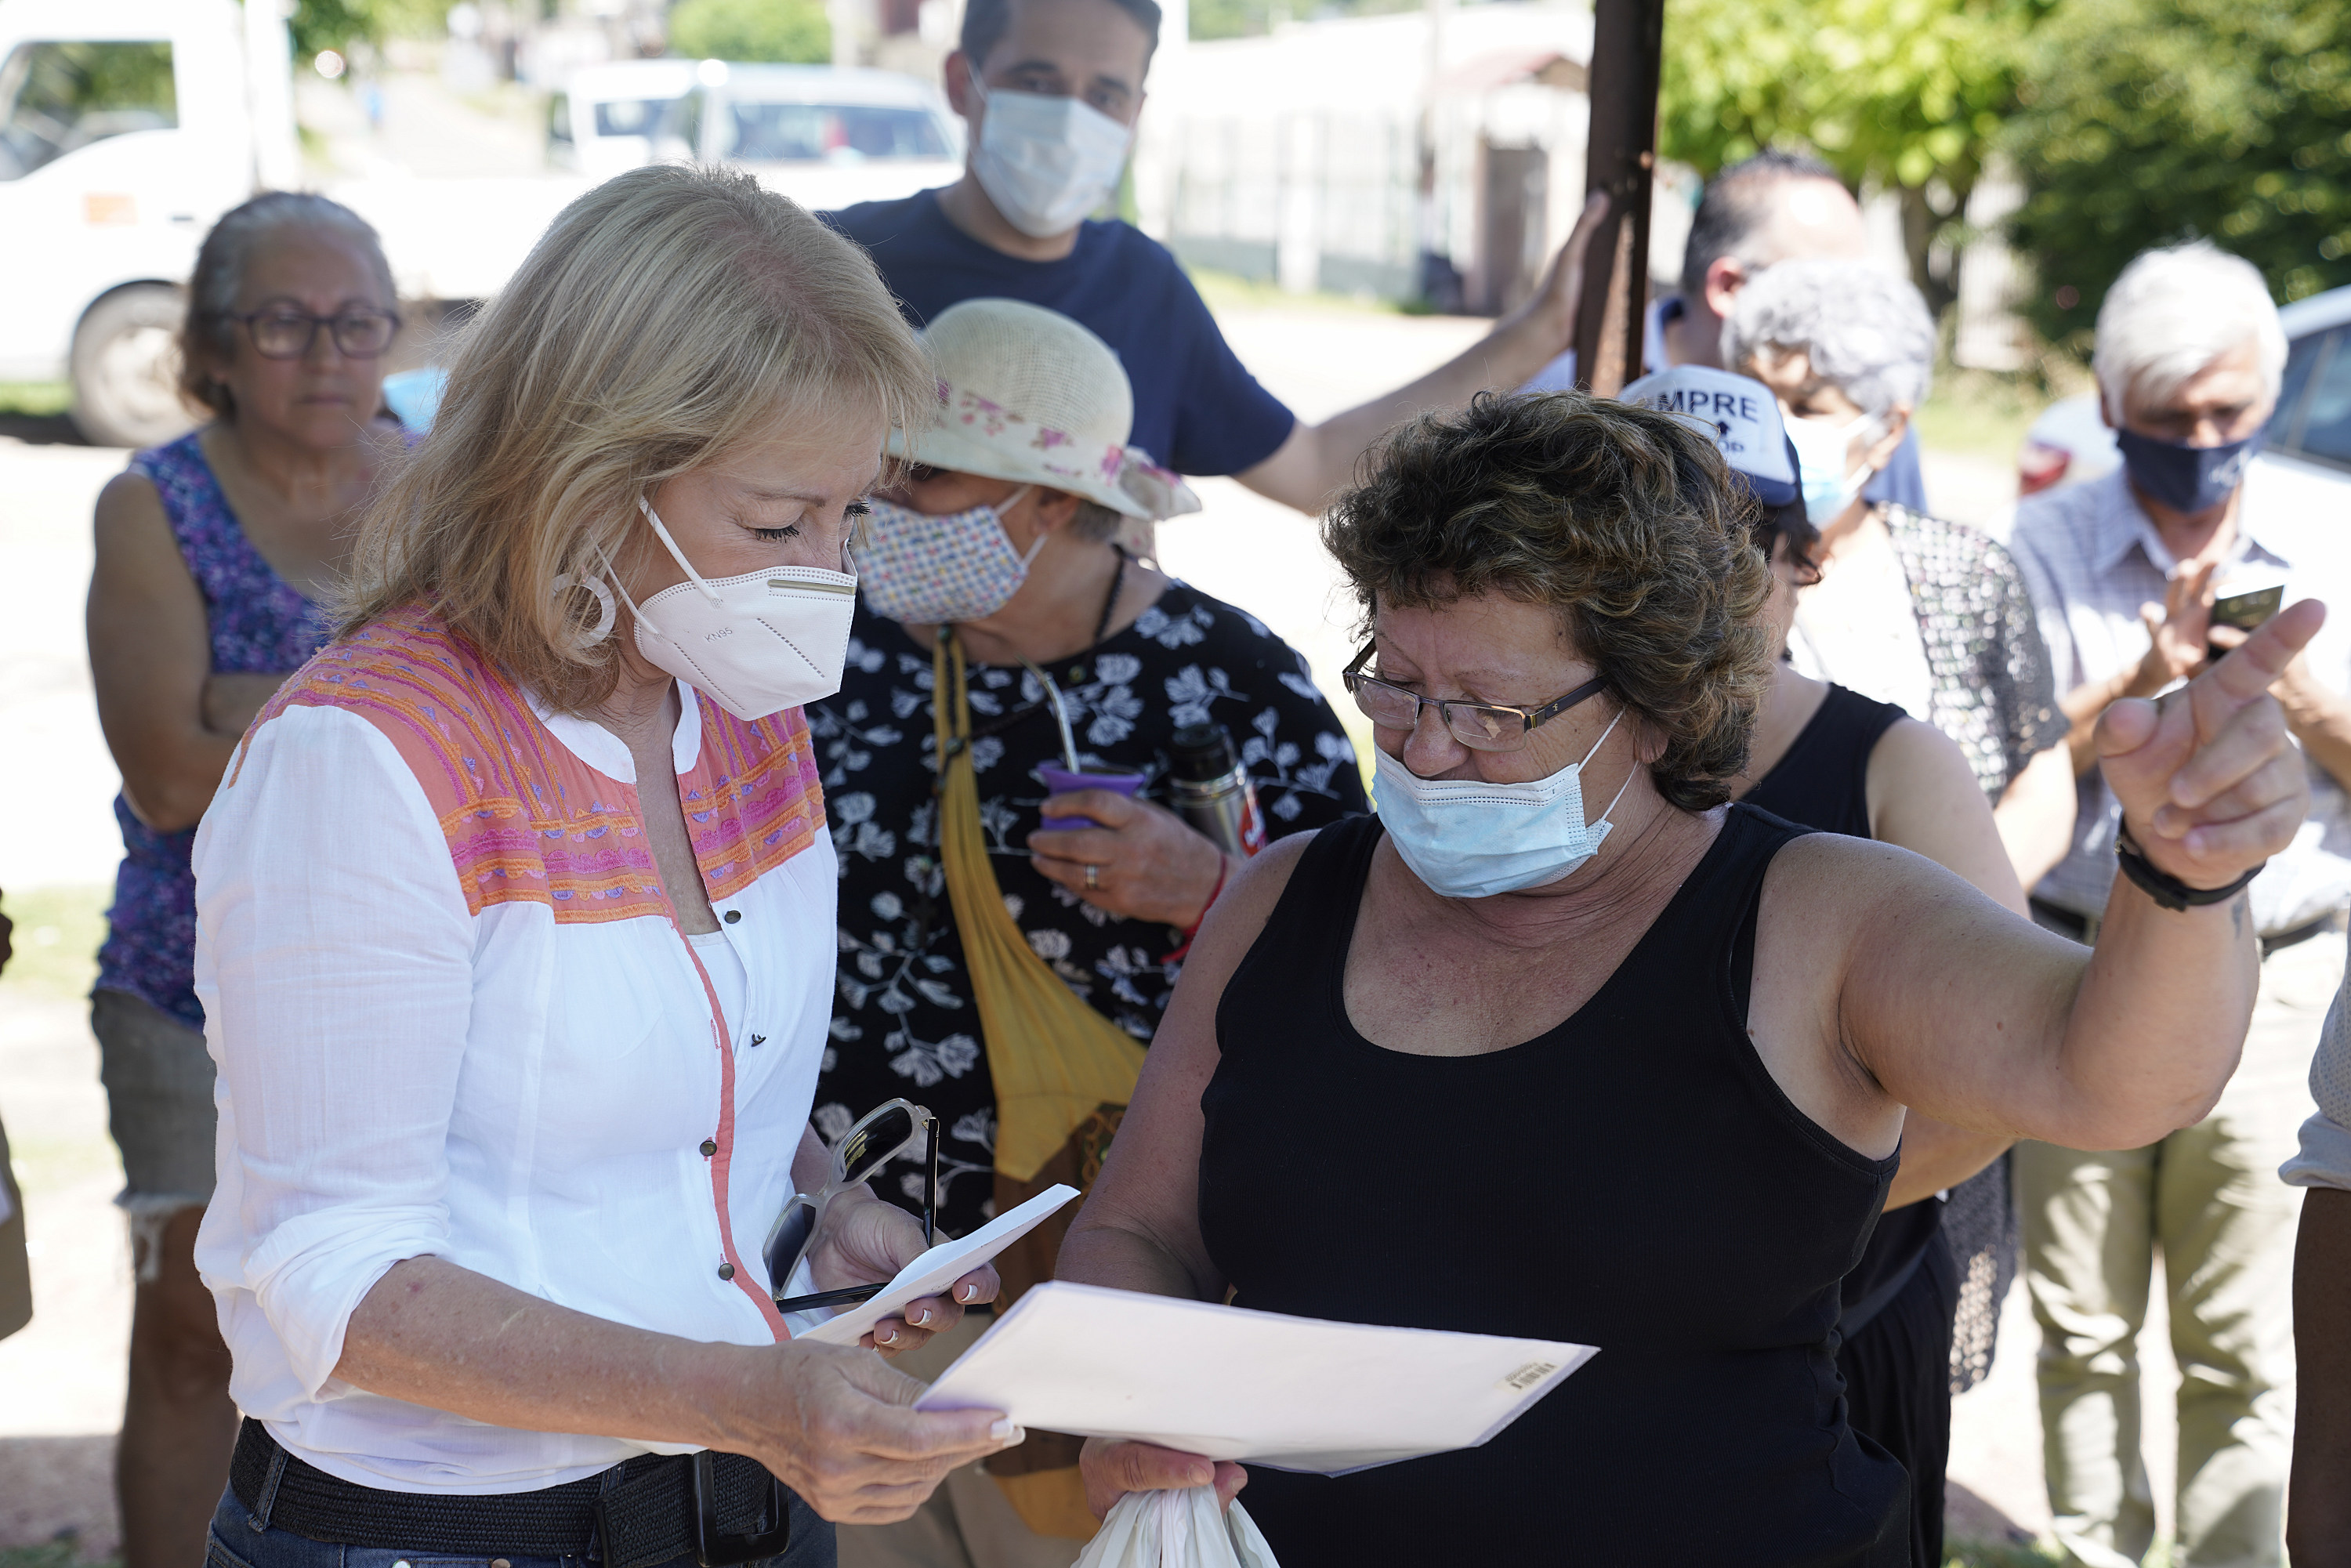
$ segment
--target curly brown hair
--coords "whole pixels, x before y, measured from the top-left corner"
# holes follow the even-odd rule
[[[1676,415],[1564,392],[1530,395],[1482,394],[1462,412],[1425,415],[1400,428],[1365,459],[1364,479],[1326,515],[1322,535],[1363,602],[1367,622],[1376,604],[1437,606],[1489,592],[1556,608],[1570,645],[1593,664],[1611,692],[1667,740],[1651,775],[1664,799],[1687,811],[1720,805],[1747,763],[1753,724],[1770,681],[1771,653],[1760,619],[1771,590],[1770,568],[1750,541],[1752,498],[1733,478],[1714,444]]]

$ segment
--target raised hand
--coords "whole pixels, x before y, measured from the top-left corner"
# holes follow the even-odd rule
[[[2149,862],[2192,888],[2223,887],[2287,845],[2307,812],[2309,791],[2303,759],[2290,739],[2283,710],[2269,690],[2324,623],[2326,608],[2317,601],[2303,601],[2281,612],[2184,687],[2155,701],[2127,699],[2112,704],[2099,721],[2094,740],[2105,778],[2122,805],[2126,822]]]
[[[1553,353],[1573,346],[1574,320],[1583,298],[1587,252],[1610,207],[1610,198],[1604,191],[1591,193],[1575,225],[1538,286],[1517,313],[1522,316],[1542,315],[1557,340]]]
[[[2152,696],[2179,680],[2195,675],[2205,664],[2217,563],[2208,562],[2199,566],[2182,566],[2168,580],[2164,604],[2143,604],[2139,614],[2150,638],[2150,643],[2126,688],[2129,695]]]

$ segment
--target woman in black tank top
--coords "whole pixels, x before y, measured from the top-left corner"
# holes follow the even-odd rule
[[[1845,1385],[1850,1423],[1902,1463],[1910,1479],[1909,1542],[1912,1568],[1942,1568],[1944,1478],[1949,1454],[1951,1391],[1949,1347],[1960,1284],[1958,1264],[1944,1237],[1941,1189],[1971,1179],[1992,1183],[2001,1205],[2008,1199],[1999,1169],[1976,1176],[2006,1145],[1912,1115],[1905,1123],[1902,1171],[1860,1260],[1842,1282],[1837,1364]],[[2025,901],[1987,801],[1957,746],[1897,706],[1809,679],[1782,660],[1759,717],[1749,785],[1738,799],[1792,822],[1827,831],[1899,843],[1939,862],[2020,915]],[[1758,543],[1772,559],[1776,586],[1767,622],[1783,643],[1798,591],[1811,575],[1805,539],[1775,528],[1758,530]]]
[[[1283,1567],[1560,1563],[1714,1568],[1897,1568],[1910,1560],[1903,1469],[1850,1425],[1834,1357],[1840,1281],[1856,1263],[1896,1172],[1905,1105],[2059,1143],[2123,1146],[2190,1119],[2224,1080],[2252,1004],[2250,956],[2220,903],[2171,913],[2125,882],[2093,953],[2034,928],[1924,858],[1729,805],[1767,678],[1767,568],[1715,448],[1678,417],[1559,394],[1489,399],[1399,431],[1373,479],[1333,509],[1325,536],[1370,612],[1374,637],[1348,680],[1375,729],[1379,816],[1285,840],[1249,863],[1203,926],[1102,1175],[1061,1249],[1061,1278],[1306,1316],[1587,1342],[1600,1354],[1486,1445],[1334,1478],[1213,1466],[1227,1496],[1241,1486]],[[2190,756],[2244,785],[2197,812],[2210,831],[2147,850],[2185,886],[2222,887],[2289,837],[2305,799],[2288,747],[2261,685],[2315,629],[2308,614],[2279,619],[2243,680],[2190,688],[2198,720],[2108,714],[2105,762],[2133,824],[2147,823]],[[1200,1484],[1207,1462],[1137,1442],[1092,1439],[1084,1469],[1097,1512],[1125,1490]]]

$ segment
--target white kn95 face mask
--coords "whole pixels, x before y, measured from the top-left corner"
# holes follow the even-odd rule
[[[832,695],[841,687],[849,632],[856,604],[857,578],[845,571],[783,566],[713,581],[700,577],[646,498],[640,497],[637,506],[687,579],[650,597],[642,607],[630,599],[639,653],[656,667],[690,685],[735,716],[748,722]]]

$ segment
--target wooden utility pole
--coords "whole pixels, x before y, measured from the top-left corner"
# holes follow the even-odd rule
[[[1656,108],[1661,64],[1664,0],[1595,0],[1593,44],[1588,75],[1590,112],[1585,189],[1609,194],[1610,209],[1588,252],[1574,337],[1579,387],[1609,397],[1641,373],[1651,193],[1656,160]]]

